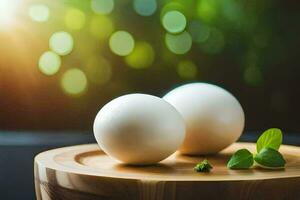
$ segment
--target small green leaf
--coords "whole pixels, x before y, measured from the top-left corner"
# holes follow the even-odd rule
[[[264,148],[271,148],[275,150],[278,150],[282,142],[282,131],[279,129],[275,128],[271,128],[271,129],[266,130],[259,138],[257,141],[256,148],[258,153]]]
[[[195,171],[200,172],[211,172],[209,171],[213,168],[212,165],[207,161],[209,160],[204,159],[206,160],[204,160],[196,165],[194,168]]]
[[[254,158],[255,162],[259,164],[259,166],[266,168],[283,168],[286,162],[283,157],[278,151],[271,148],[263,148]]]
[[[246,169],[250,168],[253,164],[253,157],[251,153],[246,149],[241,149],[234,153],[233,155],[230,159],[227,164],[227,167],[231,169]]]

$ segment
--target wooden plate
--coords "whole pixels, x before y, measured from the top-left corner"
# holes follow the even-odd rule
[[[287,162],[285,169],[281,170],[268,170],[254,167],[248,170],[231,170],[227,169],[226,164],[230,156],[237,150],[241,148],[246,148],[254,152],[255,150],[255,144],[247,143],[235,143],[218,154],[213,156],[199,157],[184,156],[177,153],[174,154],[157,165],[140,167],[130,166],[119,163],[108,156],[95,144],[83,145],[61,148],[44,152],[36,156],[35,161],[35,182],[37,199],[53,199],[57,200],[62,199],[66,200],[83,199],[126,199],[130,200],[141,199],[149,200],[164,199],[168,200],[173,199],[180,200],[205,198],[210,199],[300,199],[300,147],[282,145],[280,151],[284,156]],[[198,173],[192,170],[196,163],[203,160],[206,157],[214,168],[210,173]]]

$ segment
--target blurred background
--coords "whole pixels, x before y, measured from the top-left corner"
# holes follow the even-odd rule
[[[173,88],[182,84],[197,81],[214,83],[228,90],[236,96],[243,106],[246,116],[246,130],[262,130],[272,127],[279,127],[287,131],[300,131],[299,121],[300,83],[299,49],[300,45],[299,1],[254,0],[248,1],[224,0],[60,0],[0,0],[0,130],[91,130],[94,117],[98,111],[105,103],[118,96],[129,93],[149,93],[160,97]]]
[[[0,0],[0,189],[1,199],[34,199],[33,156],[44,150],[71,145],[95,142],[92,132],[92,126],[95,115],[102,106],[114,98],[129,93],[146,93],[162,96],[170,90],[182,84],[199,81],[212,83],[225,88],[238,98],[244,109],[246,117],[245,132],[239,140],[255,142],[261,132],[271,127],[281,128],[285,133],[284,144],[300,145],[300,124],[299,120],[300,106],[300,60],[299,56],[300,38],[300,1],[256,0],[66,0]],[[16,183],[19,187],[16,193]]]

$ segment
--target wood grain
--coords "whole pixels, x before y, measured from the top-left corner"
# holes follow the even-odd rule
[[[121,164],[107,156],[104,152],[100,150],[96,144],[74,146],[51,150],[42,153],[36,156],[35,161],[35,181],[37,200],[41,199],[45,200],[74,199],[116,199],[133,200],[137,199],[146,200],[170,200],[174,199],[178,200],[197,199],[203,198],[208,199],[300,199],[300,148],[292,146],[283,145],[280,150],[287,162],[285,170],[268,170],[255,167],[248,170],[231,170],[227,169],[226,164],[229,158],[237,149],[246,148],[254,152],[255,148],[255,144],[247,143],[236,143],[214,156],[197,157],[186,156],[176,153],[158,164],[150,166],[132,166]],[[203,160],[206,157],[214,167],[210,173],[198,173],[192,170],[196,163]]]

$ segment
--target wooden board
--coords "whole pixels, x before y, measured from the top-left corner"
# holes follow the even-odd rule
[[[111,199],[134,200],[138,199],[147,200],[169,200],[176,199],[176,200],[215,199],[300,199],[300,147],[282,145],[280,151],[284,156],[287,162],[285,169],[281,170],[268,170],[255,167],[248,170],[231,170],[227,169],[226,164],[230,156],[237,150],[241,148],[246,148],[254,152],[255,150],[255,144],[247,143],[235,143],[215,156],[195,157],[185,156],[175,153],[157,165],[140,167],[130,166],[119,163],[108,156],[95,144],[83,145],[61,148],[43,152],[35,157],[35,182],[37,199],[69,200],[80,199],[86,200],[105,199]],[[206,157],[214,168],[210,173],[198,173],[192,170],[196,163],[203,160]]]

